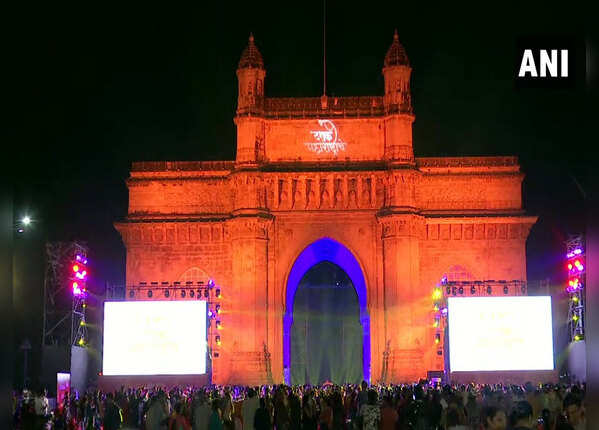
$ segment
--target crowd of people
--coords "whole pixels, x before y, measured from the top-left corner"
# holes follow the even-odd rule
[[[254,387],[223,386],[165,388],[157,387],[121,388],[118,392],[104,393],[96,390],[64,397],[64,401],[51,411],[44,391],[14,401],[15,428],[24,430],[35,429],[104,430],[127,429],[162,430],[261,430],[265,429],[288,430],[391,430],[402,429],[425,430],[502,430],[506,429],[581,430],[586,428],[584,407],[585,385],[546,384],[541,386],[526,385],[479,385],[475,384],[455,386],[432,384],[422,380],[419,384],[403,385],[369,385],[365,382],[359,385],[337,385],[328,383],[318,386],[291,386],[281,385]]]

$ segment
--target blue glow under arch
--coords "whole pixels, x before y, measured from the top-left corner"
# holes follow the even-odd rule
[[[357,294],[360,308],[360,323],[363,329],[363,376],[365,380],[370,381],[370,365],[371,361],[370,340],[370,319],[367,308],[367,287],[361,266],[350,250],[340,243],[332,239],[324,237],[314,242],[305,248],[296,259],[290,271],[287,281],[283,327],[283,364],[285,372],[285,382],[290,385],[291,337],[291,327],[293,323],[293,312],[295,295],[301,280],[308,270],[320,262],[327,261],[338,265],[351,279]]]

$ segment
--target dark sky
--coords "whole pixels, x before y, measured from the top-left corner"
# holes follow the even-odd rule
[[[124,248],[111,223],[127,214],[127,191],[124,183],[132,160],[200,160],[233,159],[235,151],[236,64],[252,30],[267,68],[266,96],[319,96],[322,91],[322,1],[306,2],[222,2],[207,9],[200,3],[181,9],[123,4],[110,8],[101,3],[68,8],[53,4],[37,9],[16,38],[22,72],[18,106],[27,114],[15,137],[15,205],[16,217],[28,211],[37,221],[38,236],[62,240],[78,238],[89,242],[96,284],[124,283]],[[514,54],[517,39],[522,36],[563,33],[585,40],[587,11],[561,4],[559,9],[529,5],[529,10],[500,3],[460,9],[451,1],[438,6],[431,2],[359,3],[329,1],[327,5],[327,54],[329,94],[342,96],[383,94],[382,62],[396,28],[412,64],[412,90],[415,113],[414,149],[417,156],[470,155],[517,155],[527,176],[524,185],[525,208],[540,218],[527,244],[529,280],[562,276],[561,260],[566,235],[584,229],[580,210],[582,197],[575,180],[585,188],[585,170],[591,161],[590,105],[583,81],[574,90],[516,89],[514,83]]]

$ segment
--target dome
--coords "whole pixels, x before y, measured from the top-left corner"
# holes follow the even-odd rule
[[[257,68],[264,69],[264,64],[263,59],[261,54],[257,48],[254,43],[254,36],[250,33],[248,46],[244,50],[241,56],[238,67],[239,69],[248,68]]]
[[[409,66],[409,61],[406,52],[404,48],[399,41],[397,30],[395,31],[392,44],[388,50],[384,60],[384,66],[386,67],[397,66],[402,65]]]

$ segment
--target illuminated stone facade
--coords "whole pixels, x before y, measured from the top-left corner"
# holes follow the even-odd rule
[[[128,180],[129,204],[127,220],[116,224],[127,249],[126,279],[128,287],[141,282],[214,279],[223,288],[221,342],[212,377],[217,383],[254,383],[284,380],[284,317],[289,308],[290,273],[301,253],[321,238],[330,238],[354,256],[363,274],[369,337],[370,380],[411,381],[443,367],[443,357],[437,354],[431,316],[431,290],[445,273],[464,279],[526,280],[525,241],[536,218],[523,212],[521,193],[522,175],[516,157],[414,158],[412,140],[413,114],[409,86],[411,67],[396,34],[384,62],[385,95],[368,97],[270,98],[264,96],[265,67],[251,36],[238,67],[237,154],[235,161],[209,162],[135,162]],[[383,356],[388,357],[383,375]],[[153,299],[165,298],[155,293]]]

